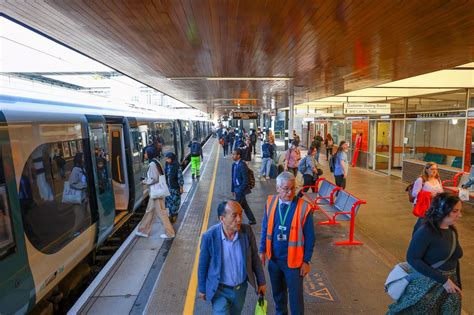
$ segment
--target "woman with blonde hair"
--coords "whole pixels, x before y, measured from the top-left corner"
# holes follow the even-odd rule
[[[444,191],[440,178],[438,170],[438,165],[434,162],[428,162],[423,169],[423,171],[419,178],[414,182],[412,192],[412,197],[416,199],[414,199],[414,214],[419,217],[419,218],[414,228],[414,233],[422,222],[425,212],[429,207],[433,198],[438,194]]]

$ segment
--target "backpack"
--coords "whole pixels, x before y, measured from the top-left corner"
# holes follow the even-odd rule
[[[300,160],[300,161],[298,165],[298,170],[301,174],[305,174],[305,173],[307,170],[307,156]]]
[[[412,194],[414,185],[415,182],[418,178],[417,179],[408,185],[405,190],[408,194],[408,199],[410,203],[413,203],[415,201],[416,197],[412,197],[414,196]],[[420,189],[423,189],[424,184],[424,180],[422,180],[422,188]]]
[[[336,163],[337,155],[334,155],[330,157],[329,162],[330,171],[333,173],[335,169],[336,165]]]
[[[201,154],[200,145],[199,143],[195,142],[194,141],[191,145],[191,154],[194,155],[199,155]]]
[[[248,178],[248,184],[250,189],[253,189],[255,186],[255,178],[253,170],[247,166]]]

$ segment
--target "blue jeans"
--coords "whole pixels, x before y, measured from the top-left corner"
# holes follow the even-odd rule
[[[274,161],[270,158],[263,158],[262,160],[262,164],[260,172],[260,175],[263,176],[269,177],[270,172],[272,163]]]
[[[321,149],[317,149],[316,152],[315,159],[319,164],[319,158]]]
[[[271,259],[268,263],[268,269],[272,286],[273,298],[275,303],[276,313],[278,315],[288,314],[288,294],[289,296],[291,315],[297,315],[304,314],[303,280],[304,278],[300,276],[300,268],[289,268],[286,260],[277,260]]]
[[[248,285],[246,281],[237,289],[233,289],[229,288],[219,285],[218,289],[215,294],[211,301],[212,305],[213,314],[223,314],[228,315],[241,314],[244,304]]]

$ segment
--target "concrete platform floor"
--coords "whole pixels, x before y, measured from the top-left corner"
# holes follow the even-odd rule
[[[351,168],[349,175],[347,190],[361,198],[367,200],[367,205],[362,206],[358,215],[356,227],[356,239],[364,242],[363,246],[344,247],[334,246],[332,242],[347,239],[349,226],[346,222],[338,226],[325,226],[315,225],[316,241],[310,276],[305,279],[305,308],[307,313],[336,314],[384,314],[390,301],[383,288],[386,276],[396,262],[405,261],[405,254],[416,218],[411,214],[411,206],[406,200],[405,185],[400,179],[361,169]],[[192,272],[195,254],[199,241],[195,236],[195,231],[201,228],[207,197],[201,195],[209,191],[211,176],[209,167],[207,172],[202,176],[196,199],[189,208],[184,224],[189,230],[182,230],[182,237],[178,237],[173,244],[148,305],[146,314],[182,314],[186,295]],[[474,261],[473,250],[470,240],[473,235],[473,212],[471,206],[465,206],[464,216],[459,225],[460,238],[465,254],[461,262],[464,291],[463,307],[468,314],[474,314],[472,266]],[[217,223],[216,209],[219,202],[230,197],[230,172],[232,160],[228,157],[224,159],[220,150],[216,180],[208,226]],[[249,203],[260,223],[263,213],[265,196],[275,192],[275,180],[257,182],[252,194],[248,196]],[[249,288],[243,314],[253,314],[257,296]],[[194,314],[204,314],[211,313],[211,305],[194,297]],[[261,160],[257,155],[250,164],[257,175],[260,167]],[[274,309],[270,285],[267,296],[269,306],[268,313],[273,315]],[[322,154],[321,160],[325,174],[329,180],[333,179]],[[254,228],[258,240],[260,237],[260,225]],[[315,221],[325,220],[320,214],[315,213]]]

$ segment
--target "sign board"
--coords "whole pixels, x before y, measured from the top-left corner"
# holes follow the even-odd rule
[[[248,119],[258,119],[258,113],[256,112],[233,112],[232,114],[232,118],[235,119],[245,120]]]
[[[316,118],[331,117],[335,117],[335,114],[333,113],[306,113],[304,114],[296,114],[295,117],[302,118]]]
[[[390,114],[390,110],[391,104],[389,103],[344,103],[344,114],[370,115],[373,114],[375,115],[380,114]]]

